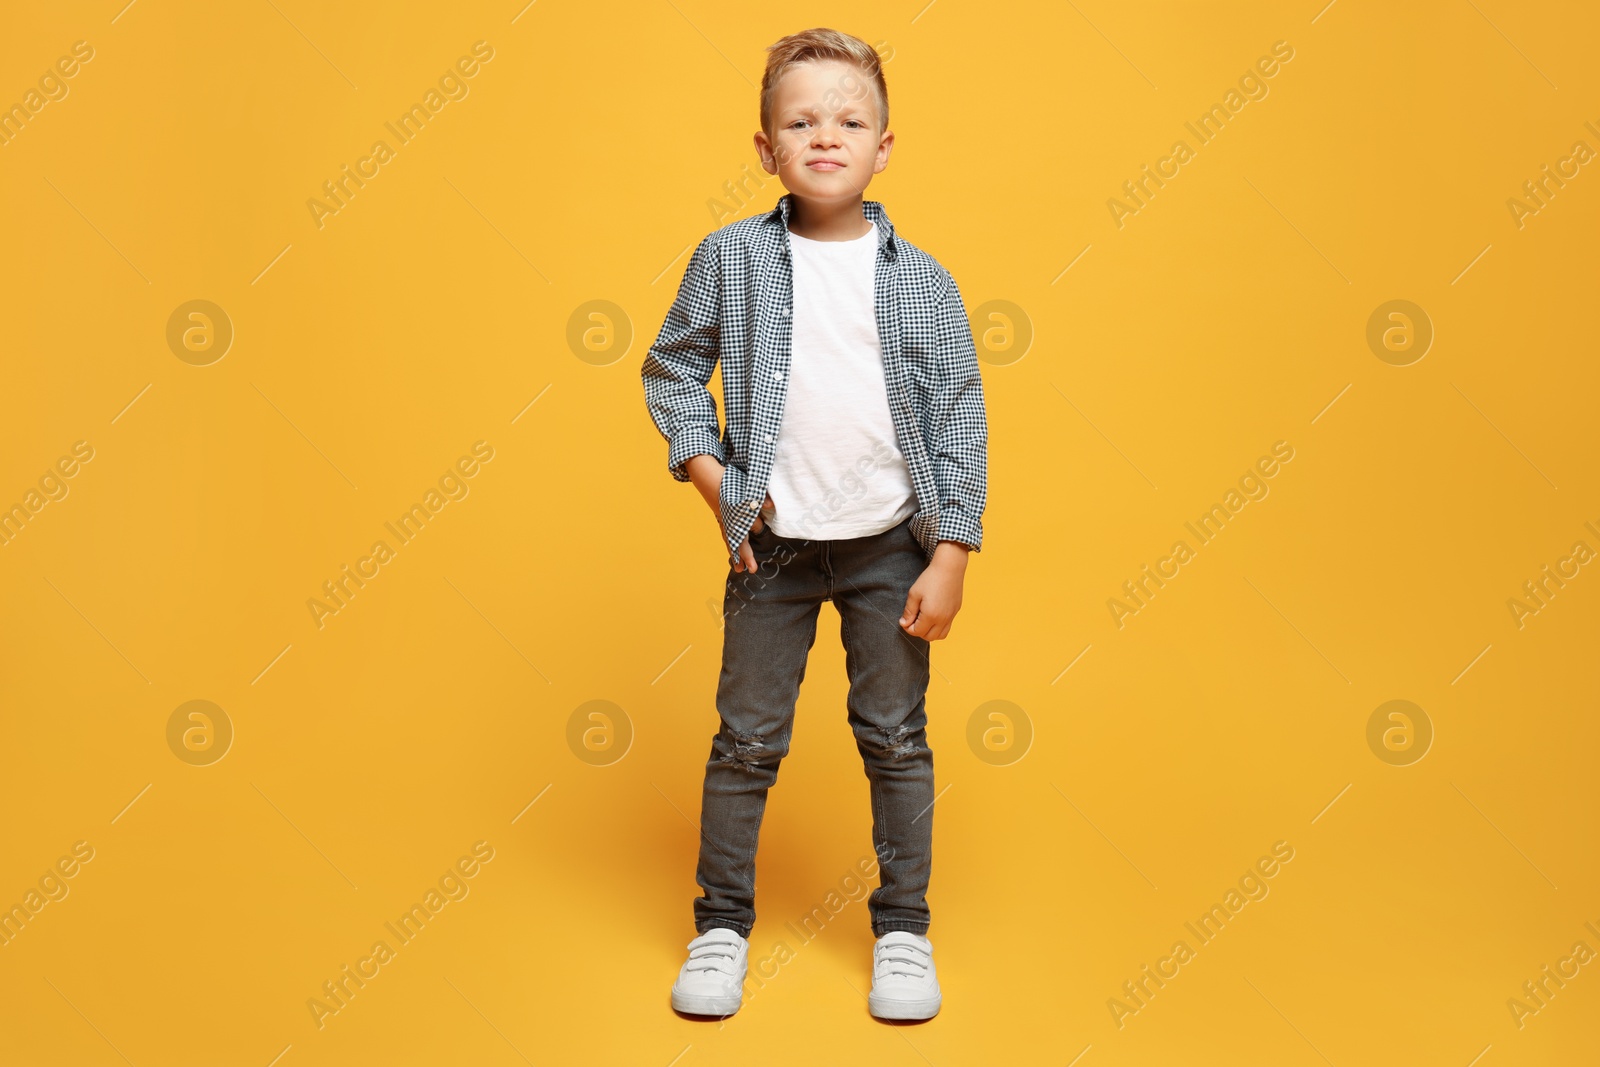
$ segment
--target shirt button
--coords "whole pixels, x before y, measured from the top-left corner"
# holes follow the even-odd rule
[[[772,443],[773,439],[772,435],[768,434],[763,436],[763,441],[766,443]]]
[[[784,376],[781,372],[774,371],[772,375],[773,380],[777,381],[781,381]]]
[[[791,309],[787,307],[782,310],[781,315],[783,317],[789,317],[791,313]]]

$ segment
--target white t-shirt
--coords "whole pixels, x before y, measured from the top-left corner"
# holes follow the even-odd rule
[[[880,235],[875,224],[864,237],[843,241],[816,241],[789,232],[794,292],[790,378],[768,488],[774,506],[761,514],[779,536],[806,539],[837,539],[867,536],[889,530],[918,509],[907,461],[899,449],[888,402],[881,345],[874,308],[874,275]]]

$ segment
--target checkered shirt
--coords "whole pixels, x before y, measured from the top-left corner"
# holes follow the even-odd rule
[[[792,352],[793,283],[788,228],[794,195],[785,193],[771,211],[726,225],[703,238],[692,254],[675,300],[643,363],[641,376],[649,415],[668,444],[668,469],[676,481],[689,481],[685,461],[698,454],[711,454],[727,467],[720,488],[720,512],[732,563],[764,500],[783,414]],[[909,527],[930,559],[939,540],[952,540],[979,551],[986,498],[987,424],[982,385],[969,320],[955,279],[936,259],[897,235],[882,203],[863,201],[864,214],[878,229],[874,300],[889,406],[899,448],[907,463],[919,507]],[[717,405],[707,385],[720,360],[726,427],[719,430]]]

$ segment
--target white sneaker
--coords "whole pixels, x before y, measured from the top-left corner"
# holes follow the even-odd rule
[[[726,1017],[738,1011],[741,1005],[743,983],[746,975],[749,943],[747,939],[731,929],[716,927],[688,942],[689,954],[671,990],[671,1007],[683,1013]]]
[[[933,946],[925,936],[903,931],[892,931],[877,939],[874,948],[873,982],[869,1000],[869,1011],[876,1018],[920,1020],[931,1018],[941,1009],[942,996],[932,956]]]

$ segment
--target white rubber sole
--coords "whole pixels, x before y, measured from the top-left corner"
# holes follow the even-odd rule
[[[934,1017],[939,1011],[942,1005],[942,993],[941,995],[921,1000],[896,1000],[878,999],[869,995],[869,1012],[874,1018],[898,1020],[924,1020]]]
[[[742,994],[738,996],[697,995],[683,993],[675,986],[672,991],[671,998],[672,1007],[676,1010],[688,1014],[725,1017],[738,1012],[742,1002]]]

